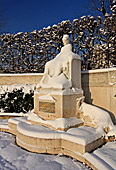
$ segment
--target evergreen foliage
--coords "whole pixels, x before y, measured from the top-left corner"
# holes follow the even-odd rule
[[[0,109],[2,109],[5,111],[3,112],[8,112],[12,113],[14,112],[18,113],[22,112],[24,113],[28,112],[28,111],[33,109],[34,102],[33,99],[34,93],[31,89],[30,92],[31,93],[24,94],[23,89],[23,88],[19,89],[15,89],[11,92],[7,92],[7,91],[3,94],[0,95]]]

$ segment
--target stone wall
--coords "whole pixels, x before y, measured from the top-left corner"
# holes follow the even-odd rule
[[[41,79],[43,74],[41,73],[29,73],[31,74],[25,73],[27,74],[0,74],[0,85],[5,85],[20,84],[25,84],[29,83],[30,84],[37,84]]]
[[[112,112],[115,116],[116,118],[116,68],[111,68],[109,69],[102,69],[87,71],[82,71],[82,89],[84,90],[85,100],[88,103],[93,104],[97,106],[105,109],[111,112],[111,114],[113,117]],[[0,74],[0,85],[4,85],[19,84],[24,84],[28,83],[31,84],[35,84],[39,82],[43,74],[39,73],[35,74]]]
[[[116,116],[116,68],[112,68],[108,69],[103,69],[87,71],[83,71],[82,74],[82,87],[84,91],[85,98],[85,102],[96,105],[97,106],[105,109],[111,112],[111,116],[113,116],[112,113]]]

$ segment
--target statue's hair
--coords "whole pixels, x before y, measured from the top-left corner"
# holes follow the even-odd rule
[[[67,42],[66,43],[66,44],[70,43],[70,38],[68,34],[64,34],[62,40],[63,41]]]

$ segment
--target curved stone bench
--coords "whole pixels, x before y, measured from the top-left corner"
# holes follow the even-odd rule
[[[8,132],[9,132],[16,135],[16,143],[20,146],[32,152],[41,153],[57,154],[62,153],[66,155],[70,156],[78,160],[78,161],[86,163],[88,166],[95,170],[97,170],[97,168],[86,158],[85,153],[89,152],[97,148],[104,143],[104,138],[101,137],[104,135],[96,131],[96,129],[89,127],[80,126],[79,128],[72,128],[65,132],[58,131],[54,131],[49,128],[39,125],[33,125],[29,123],[26,119],[27,118],[11,118],[10,120],[9,118],[8,126],[9,128],[2,130]]]
[[[40,153],[48,153],[57,154],[65,150],[73,152],[78,152],[82,154],[86,153],[84,152],[89,152],[98,147],[104,143],[104,139],[102,138],[103,134],[97,133],[95,135],[95,129],[88,127],[87,126],[86,129],[85,134],[83,126],[78,128],[74,128],[69,130],[66,132],[57,131],[53,131],[48,128],[44,127],[40,125],[32,125],[28,123],[23,122],[19,122],[17,126],[17,140],[16,138],[17,144],[18,144],[27,149],[31,151],[37,152]],[[88,132],[87,129],[87,127],[88,128]],[[81,135],[79,134],[82,133]],[[90,132],[91,130],[91,134]]]
[[[10,118],[8,121],[9,132],[15,135],[17,135],[17,126],[19,122],[26,122],[27,120],[27,118],[25,117],[17,117],[19,118],[16,117],[14,118]]]

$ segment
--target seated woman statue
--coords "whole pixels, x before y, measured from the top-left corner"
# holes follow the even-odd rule
[[[69,62],[74,58],[78,59],[76,58],[80,57],[72,52],[72,47],[70,43],[70,39],[68,34],[67,36],[66,33],[63,37],[62,42],[63,40],[64,47],[61,48],[61,52],[52,60],[46,63],[45,68],[44,74],[40,82],[40,83],[37,84],[37,88],[38,90],[42,88],[45,89],[63,89],[71,88],[72,86],[72,82],[69,71]]]

